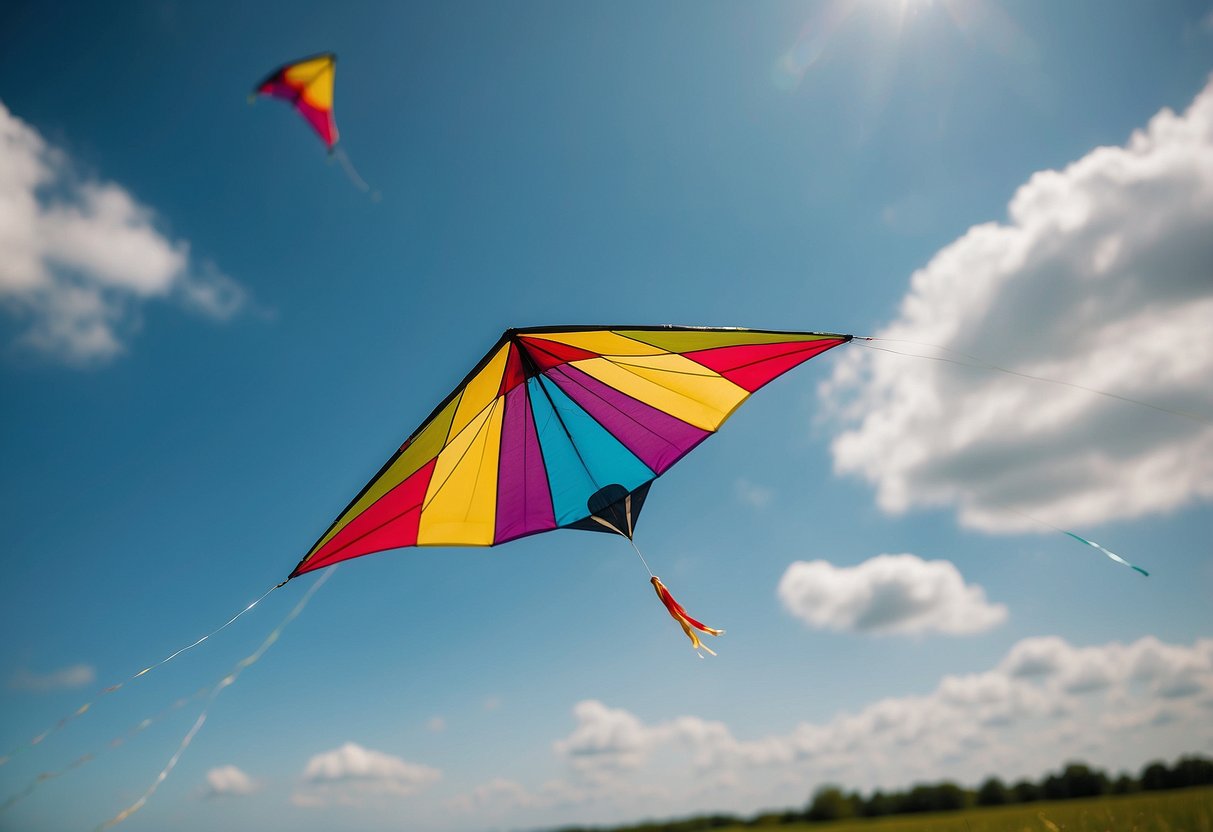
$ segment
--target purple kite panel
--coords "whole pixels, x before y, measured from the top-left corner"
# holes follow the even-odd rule
[[[506,394],[501,440],[494,544],[500,543],[530,534],[556,528],[551,498],[543,458],[535,428],[526,385],[518,385]]]
[[[546,373],[568,396],[602,425],[656,474],[661,474],[710,434],[667,413],[635,399],[597,380],[573,366],[568,364],[552,368]]]

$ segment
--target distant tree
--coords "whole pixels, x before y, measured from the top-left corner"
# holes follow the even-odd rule
[[[1004,805],[1010,801],[1008,790],[1001,780],[996,777],[990,777],[980,786],[976,794],[976,803],[980,806],[991,806]]]
[[[1106,793],[1109,788],[1108,779],[1105,773],[1081,763],[1069,763],[1059,774],[1047,776],[1041,785],[1042,796],[1048,800],[1061,800],[1082,797],[1097,796]]]
[[[857,813],[856,808],[850,796],[844,794],[840,788],[828,785],[819,788],[813,797],[805,816],[808,820],[813,821],[835,820],[854,817]]]
[[[906,792],[899,795],[898,808],[899,813],[931,812],[934,808],[930,787],[925,785],[916,785]]]
[[[954,783],[944,782],[935,786],[935,802],[939,811],[950,811],[963,809],[972,804],[971,793]]]
[[[1137,780],[1126,773],[1122,773],[1111,785],[1111,793],[1118,795],[1132,794],[1140,791],[1140,784]]]
[[[1050,774],[1041,781],[1040,788],[1041,797],[1045,800],[1062,800],[1067,798],[1066,785],[1060,775],[1054,774]]]
[[[1108,794],[1127,794],[1142,790],[1174,789],[1213,784],[1213,759],[1196,756],[1179,758],[1171,768],[1165,762],[1155,761],[1144,767],[1139,780],[1122,773],[1112,782],[1104,772],[1080,763],[1069,763],[1061,771],[1047,776],[1038,784],[1023,779],[1008,787],[996,777],[989,777],[975,793],[950,782],[917,785],[905,792],[874,791],[866,800],[857,792],[846,793],[838,786],[826,785],[816,791],[805,810],[772,811],[759,814],[743,823],[751,827],[772,827],[808,821],[826,821],[858,817],[878,817],[900,813],[949,811],[975,805],[990,806],[1008,802],[1029,803],[1047,797],[1061,799]],[[705,832],[743,824],[738,818],[724,813],[664,821],[649,821],[610,830],[566,826],[557,832]]]
[[[1038,785],[1027,780],[1022,780],[1011,787],[1011,793],[1015,802],[1020,803],[1028,803],[1037,801],[1041,799],[1042,795],[1041,789]]]
[[[950,811],[965,808],[968,802],[968,794],[960,787],[953,783],[946,782],[938,784],[914,786],[909,792],[900,796],[900,800],[895,799],[898,812],[910,813]]]
[[[893,799],[888,795],[877,789],[868,799],[862,802],[860,809],[860,813],[865,817],[880,817],[892,814],[895,810],[895,804]]]
[[[1067,796],[1071,798],[1098,796],[1105,794],[1109,791],[1109,780],[1105,772],[1080,763],[1073,763],[1066,766],[1062,773],[1062,778],[1066,784]]]
[[[1171,788],[1184,788],[1196,786],[1213,784],[1213,760],[1195,756],[1180,758],[1171,770],[1168,780]]]
[[[1169,771],[1165,763],[1156,760],[1143,768],[1140,779],[1143,790],[1160,790],[1169,788]]]
[[[784,823],[785,813],[777,812],[767,812],[758,815],[751,819],[747,824],[748,826],[759,827],[776,826]],[[797,820],[802,819],[799,816]]]

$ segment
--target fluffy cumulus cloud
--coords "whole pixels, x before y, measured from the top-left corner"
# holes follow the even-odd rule
[[[240,796],[246,796],[254,793],[258,789],[258,785],[251,777],[234,765],[226,765],[208,770],[206,777],[206,787],[205,796],[209,798]]]
[[[875,485],[880,506],[895,513],[916,506],[954,506],[963,525],[990,531],[1032,530],[1026,514],[1057,525],[1083,525],[1168,511],[1213,498],[1213,325],[1213,89],[1210,84],[1182,115],[1163,109],[1123,146],[1097,148],[1064,169],[1037,172],[1013,196],[1006,221],[975,226],[915,272],[897,318],[880,332],[880,348],[929,354],[945,361],[920,360],[869,349],[855,349],[841,361],[821,392],[845,425],[832,446],[836,471],[862,476]],[[1023,374],[1065,382],[1053,385],[971,367],[973,356]],[[1196,416],[1149,410],[1066,385],[1080,385]]]
[[[193,262],[187,241],[168,238],[157,227],[153,212],[118,184],[80,177],[65,152],[50,145],[36,130],[12,114],[0,102],[0,304],[17,323],[19,345],[70,363],[85,364],[110,359],[124,350],[126,340],[138,326],[143,305],[154,300],[171,300],[211,319],[227,320],[246,304],[246,290],[211,265]]]
[[[570,736],[556,743],[554,747],[557,754],[565,758],[575,767],[583,771],[600,773],[638,768],[646,758],[650,742],[649,732],[637,717],[624,710],[610,708],[594,699],[577,703],[573,710],[578,726]]]
[[[313,808],[333,805],[358,806],[377,798],[410,796],[422,791],[442,778],[439,770],[385,753],[365,748],[353,742],[347,742],[339,748],[313,756],[309,761],[303,773],[303,782],[291,799],[296,805]]]
[[[95,668],[87,664],[75,664],[45,673],[40,673],[24,668],[17,669],[8,680],[10,689],[34,692],[44,692],[76,688],[92,684],[96,679]]]
[[[737,737],[726,723],[688,714],[652,723],[629,711],[589,699],[573,707],[574,729],[551,747],[566,776],[534,786],[497,778],[454,800],[450,807],[507,818],[509,823],[559,823],[574,815],[582,822],[614,822],[656,812],[666,815],[719,810],[746,811],[801,802],[814,783],[839,782],[862,789],[903,787],[916,781],[949,778],[972,785],[990,773],[1005,778],[1037,777],[1068,759],[1082,758],[1099,767],[1136,769],[1150,759],[1208,750],[1213,740],[1213,639],[1201,639],[1191,645],[1168,644],[1149,636],[1134,642],[1079,647],[1055,636],[1020,640],[990,670],[943,677],[931,692],[883,699],[822,722],[803,722],[784,732],[753,738]]]
[[[985,631],[1005,620],[1008,613],[1004,605],[989,603],[981,586],[967,584],[955,565],[945,560],[926,561],[912,554],[881,554],[853,567],[836,567],[823,560],[795,562],[788,567],[778,585],[777,594],[785,609],[814,628],[880,634],[940,633],[959,635]]]

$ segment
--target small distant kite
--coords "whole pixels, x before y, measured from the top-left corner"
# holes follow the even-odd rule
[[[251,97],[265,95],[286,100],[297,110],[324,142],[331,153],[338,141],[338,133],[333,114],[333,96],[336,62],[336,56],[332,53],[323,53],[287,64],[275,70],[257,85]]]
[[[332,53],[321,53],[285,65],[277,69],[256,86],[250,96],[250,102],[262,95],[287,100],[307,122],[325,144],[331,156],[339,162],[353,184],[366,193],[371,189],[358,173],[342,149],[337,147],[339,136],[334,117],[333,108],[336,55]],[[379,199],[376,191],[371,198]]]

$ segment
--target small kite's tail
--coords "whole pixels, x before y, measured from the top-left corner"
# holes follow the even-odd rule
[[[1008,506],[1002,507],[1029,520],[1060,533],[1074,540],[1094,548],[1102,553],[1115,562],[1130,568],[1143,576],[1149,577],[1150,572],[1130,562],[1101,545],[1075,533],[1057,526],[1044,520]]]
[[[368,194],[372,200],[377,202],[382,198],[378,190],[373,191],[367,182],[362,178],[342,147],[335,145],[331,151],[332,157],[336,159],[351,182],[356,187],[361,191]]]

